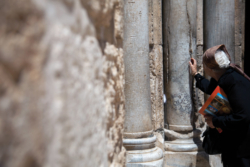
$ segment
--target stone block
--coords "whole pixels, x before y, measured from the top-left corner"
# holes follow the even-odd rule
[[[149,34],[149,44],[153,45],[154,44],[161,45],[162,43],[162,0],[149,0]]]
[[[209,163],[211,167],[223,167],[223,164],[222,163],[220,154],[218,155],[209,155]]]
[[[163,53],[162,46],[160,45],[153,45],[153,47],[150,52],[149,54],[150,60],[150,85],[151,95],[152,113],[153,129],[156,130],[162,128],[164,128],[164,118],[163,99]]]
[[[78,166],[91,167],[98,166],[102,167],[111,166],[120,167],[124,166],[125,150],[122,145],[123,122],[124,118],[123,71],[122,50],[105,42],[114,40],[114,14],[115,2],[107,0],[80,1],[76,0],[69,1],[65,0],[60,1],[56,0],[1,0],[0,5],[0,77],[0,153],[1,157],[0,162],[1,166],[22,167],[33,167],[37,166],[58,167]],[[117,34],[121,34],[119,27],[121,23],[117,21]],[[106,32],[105,26],[111,27]]]
[[[242,69],[244,62],[244,48],[245,42],[244,38],[245,26],[245,1],[243,0],[235,0],[235,64],[238,64]]]
[[[167,151],[163,154],[165,154],[164,163],[164,167],[210,167],[209,162],[209,156],[204,152],[169,152]]]

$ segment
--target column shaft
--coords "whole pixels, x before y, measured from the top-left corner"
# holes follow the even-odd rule
[[[167,106],[165,109],[166,124],[165,135],[167,140],[165,142],[165,152],[164,167],[182,166],[201,167],[209,167],[208,156],[202,150],[200,136],[201,130],[194,128],[194,108],[192,100],[193,90],[192,86],[193,84],[193,79],[189,72],[189,67],[188,63],[191,58],[196,58],[196,50],[197,46],[196,39],[196,33],[197,29],[196,24],[197,19],[196,0],[165,0],[163,7],[164,15],[163,13],[164,37],[164,62],[166,74],[165,75],[165,93],[167,96]]]
[[[151,105],[150,92],[149,51],[148,19],[148,0],[125,0],[124,7],[124,47],[123,45],[124,51],[125,77],[125,108],[126,112],[125,116],[124,133],[125,137],[133,138],[142,137],[146,137],[152,134],[152,124]],[[141,131],[141,134],[137,133]],[[130,134],[135,133],[137,134]]]
[[[192,102],[192,97],[191,93],[192,87],[192,79],[189,74],[188,60],[196,54],[196,0],[166,0],[164,4],[164,42],[165,46],[164,51],[165,51],[164,56],[168,59],[167,68],[168,74],[167,76],[168,80],[165,84],[165,91],[167,95],[167,107],[165,112],[166,118],[167,123],[170,130],[181,131],[193,131],[192,113],[193,109]]]
[[[126,165],[128,167],[159,166],[159,167],[163,165],[163,153],[161,149],[155,146],[156,138],[153,134],[152,121],[152,114],[150,92],[150,80],[149,57],[149,31],[148,24],[149,26],[148,13],[148,0],[124,0],[124,39],[123,43],[124,53],[125,77],[125,106],[126,114],[125,112],[124,135],[123,144],[127,150]]]
[[[235,58],[234,53],[235,55],[235,0],[205,0],[204,3],[204,51],[213,46],[221,44],[225,44],[229,53],[231,57],[232,62],[235,62]]]

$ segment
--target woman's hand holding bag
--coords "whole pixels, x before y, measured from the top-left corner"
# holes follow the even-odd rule
[[[207,128],[205,132],[203,133],[202,137],[204,137],[203,141],[202,146],[205,152],[210,155],[217,154],[221,154],[221,135],[217,130],[216,128],[212,129],[213,128]]]

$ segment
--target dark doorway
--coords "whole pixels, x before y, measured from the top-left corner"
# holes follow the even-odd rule
[[[250,28],[250,10],[247,9],[250,9],[250,1],[248,0],[246,0],[245,3],[245,46],[244,63],[244,71],[249,77],[250,75],[250,30],[249,32]]]

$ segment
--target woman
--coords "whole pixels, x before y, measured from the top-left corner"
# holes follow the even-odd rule
[[[192,74],[196,80],[196,86],[206,94],[211,94],[215,88],[219,85],[223,89],[227,96],[232,110],[231,114],[214,117],[210,115],[205,115],[205,120],[210,128],[221,128],[223,132],[220,134],[223,142],[221,143],[222,149],[222,160],[224,167],[250,167],[250,78],[237,66],[229,62],[231,61],[230,56],[224,45],[219,45],[211,48],[206,51],[203,56],[203,65],[205,73],[211,77],[210,82],[206,79],[197,72],[197,64],[195,59],[191,58],[191,60],[189,63],[191,70]]]

